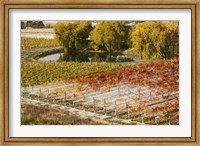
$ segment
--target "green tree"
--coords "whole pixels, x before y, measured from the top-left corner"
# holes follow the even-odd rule
[[[176,56],[180,55],[179,54],[179,29],[178,25],[179,26],[178,22],[165,22],[164,25],[165,31],[163,31],[162,36],[161,34],[162,40],[164,45],[161,47],[159,48],[161,49],[159,53],[162,58],[167,58],[165,59],[170,58]]]
[[[25,29],[26,27],[26,25],[24,21],[21,21],[21,29]]]
[[[54,27],[55,33],[57,38],[60,43],[64,48],[65,52],[71,53],[69,52],[75,52],[79,50],[84,49],[88,46],[88,42],[89,34],[92,28],[91,23],[87,21],[79,21],[77,22],[61,22],[57,23]]]
[[[44,28],[45,24],[44,26],[43,21],[35,21],[32,23],[32,27],[35,28]]]
[[[178,55],[178,46],[177,48],[179,35],[178,28],[178,22],[167,21],[161,22],[146,21],[146,22],[136,24],[133,31],[132,32],[131,37],[132,45],[135,56],[139,57],[141,59],[156,59],[160,58],[164,59],[168,59]]]
[[[128,35],[130,27],[126,25],[128,23],[124,21],[99,21],[96,26],[93,30],[90,35],[90,39],[92,40],[91,45],[95,50],[107,50],[108,52],[119,51],[123,50],[128,48]]]
[[[34,22],[31,21],[27,21],[26,23],[26,27],[32,27],[32,23]]]

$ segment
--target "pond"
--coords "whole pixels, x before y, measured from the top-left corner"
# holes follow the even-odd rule
[[[85,53],[81,52],[82,53],[74,53],[70,54],[66,53],[57,53],[45,56],[40,58],[38,61],[42,62],[45,61],[66,61],[83,62],[136,62],[137,60],[130,56],[127,56],[120,53],[112,53],[103,52],[105,53],[89,52]]]

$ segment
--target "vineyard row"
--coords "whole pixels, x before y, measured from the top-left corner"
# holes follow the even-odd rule
[[[92,90],[84,91],[76,91],[76,84],[64,84],[57,87],[42,87],[33,88],[35,87],[24,88],[23,93],[24,98],[29,98],[34,99],[48,103],[60,104],[61,105],[69,106],[80,109],[84,111],[90,111],[96,113],[104,114],[110,116],[118,118],[127,119],[132,119],[130,120],[148,124],[178,124],[178,110],[179,108],[177,96],[178,96],[178,92],[169,93],[167,97],[165,97],[162,95],[156,95],[156,90],[158,89],[150,90],[144,86],[139,87],[133,86],[128,86],[119,84],[118,86],[112,87],[108,90],[104,88],[102,88],[97,91]]]

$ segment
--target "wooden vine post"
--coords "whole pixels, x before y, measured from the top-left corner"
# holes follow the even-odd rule
[[[115,100],[115,114],[116,118],[118,118],[117,115],[117,100]]]
[[[104,108],[105,116],[107,116],[107,108],[106,101],[106,97],[104,100]]]

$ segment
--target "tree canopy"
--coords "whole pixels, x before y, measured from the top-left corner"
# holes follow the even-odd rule
[[[33,21],[27,21],[26,23],[26,27],[32,27]]]
[[[21,29],[25,29],[26,27],[26,25],[24,21],[21,21]]]
[[[32,28],[44,28],[45,24],[44,26],[43,21],[34,21],[32,24]]]
[[[26,24],[24,22],[25,27],[39,28],[44,28],[45,24],[44,26],[43,21],[27,21]],[[22,22],[23,22],[23,21],[22,20]]]
[[[132,45],[135,56],[139,57],[141,59],[158,59],[156,58],[168,59],[178,55],[178,50],[176,47],[178,44],[179,33],[178,28],[178,22],[167,21],[161,22],[151,21],[147,21],[142,23],[136,24],[134,29],[132,32],[131,37]]]
[[[179,52],[178,46],[179,38],[179,23],[176,21],[143,21],[131,23],[133,26],[127,21],[98,21],[92,28],[92,23],[89,21],[83,21],[71,22],[60,22],[55,25],[54,28],[57,39],[64,48],[65,52],[74,52],[85,49],[89,48],[93,49],[97,51],[102,50],[110,52],[114,52],[118,51],[120,52],[126,50],[132,46],[131,52],[133,52],[134,56],[141,59],[168,59],[173,57],[178,56]]]
[[[54,27],[55,33],[58,40],[63,47],[66,52],[76,52],[77,50],[86,48],[88,46],[88,42],[87,39],[89,36],[90,30],[91,32],[92,27],[91,23],[87,21],[80,21],[76,22],[63,22],[57,23]]]
[[[128,48],[128,43],[129,31],[130,27],[125,25],[128,22],[122,21],[99,21],[96,26],[93,30],[90,35],[91,43],[91,47],[95,49],[96,50],[102,50],[104,49],[110,52],[115,51],[120,51]]]

